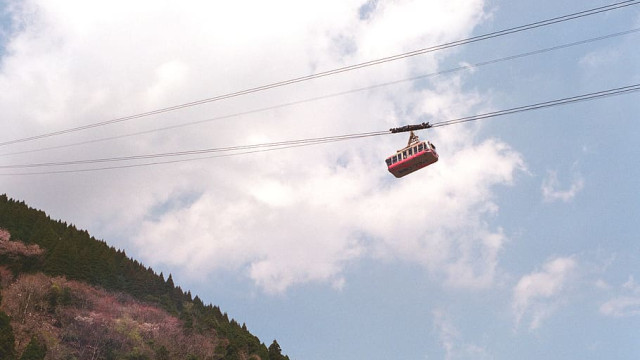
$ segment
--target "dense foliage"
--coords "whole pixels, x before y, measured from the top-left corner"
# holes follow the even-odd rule
[[[4,312],[0,311],[0,359],[13,359],[15,355],[15,339],[12,328],[10,324],[10,319]]]
[[[280,354],[279,348],[269,349],[235,320],[231,319],[216,306],[204,304],[197,296],[193,299],[190,292],[186,292],[174,284],[171,275],[166,278],[127,256],[124,251],[118,250],[90,236],[87,232],[67,223],[50,219],[44,212],[30,208],[25,203],[13,200],[4,195],[0,195],[0,231],[7,230],[0,237],[11,237],[11,241],[4,241],[4,246],[11,247],[0,252],[0,265],[10,270],[14,279],[23,274],[43,273],[50,277],[57,277],[89,284],[111,292],[128,294],[139,301],[157,306],[180,320],[185,333],[200,334],[214,334],[222,339],[216,349],[217,359],[240,359],[249,358],[270,359],[270,355],[278,360],[289,358]],[[61,287],[52,282],[46,290],[48,307],[55,310],[57,306],[67,306],[73,300],[68,288]],[[0,313],[0,350],[14,357],[9,339],[13,335],[2,327],[3,314]],[[36,337],[28,346],[30,358],[37,358],[45,349]],[[169,358],[168,349],[159,346],[154,357],[158,359]],[[131,354],[131,358],[147,358]]]
[[[40,342],[36,336],[32,336],[32,337],[26,348],[22,354],[19,360],[41,360],[45,359],[46,354],[47,350],[46,346]]]

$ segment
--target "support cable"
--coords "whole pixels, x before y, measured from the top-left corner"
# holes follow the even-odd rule
[[[348,140],[385,135],[412,130],[414,126],[410,125],[405,127],[397,128],[386,131],[380,131],[294,140],[250,145],[203,149],[175,152],[118,157],[29,164],[1,165],[0,169],[16,169],[50,167],[97,164],[103,163],[164,158],[216,154],[208,157],[220,157],[262,152]],[[415,126],[423,128],[433,128],[447,126],[501,116],[580,102],[591,101],[598,99],[632,93],[640,90],[640,84],[631,85],[549,101],[498,111],[439,122],[434,124],[424,123]],[[81,172],[137,167],[197,160],[193,158],[153,162],[111,166],[99,168],[72,169],[55,171],[46,171],[34,173],[8,173],[0,175],[28,175]]]
[[[240,96],[320,78],[394,61],[476,42],[525,31],[602,13],[639,4],[640,0],[628,0],[552,18],[472,37],[391,56],[343,67],[282,81],[272,83],[239,91],[173,106],[113,119],[38,135],[4,142],[0,142],[0,146],[5,146],[89,129],[159,114]]]
[[[1,153],[0,157],[7,156],[25,154],[91,144],[165,131],[217,121],[274,110],[302,104],[379,88],[383,87],[427,78],[462,71],[475,69],[485,66],[518,59],[550,52],[585,44],[640,32],[640,28],[636,28],[624,31],[555,46],[504,57],[456,67],[418,76],[373,85],[315,97],[261,108],[242,112],[229,114],[216,117],[158,128],[131,133],[88,140],[72,143],[6,153]]]

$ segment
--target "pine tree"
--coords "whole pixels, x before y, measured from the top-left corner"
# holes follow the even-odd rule
[[[0,312],[0,359],[4,359],[9,360],[15,359],[15,339],[12,328],[10,324],[10,319],[8,315],[1,311]]]
[[[30,341],[19,360],[44,360],[46,355],[47,349],[45,344],[42,344],[38,341],[37,337],[33,336]]]
[[[284,356],[282,355],[280,346],[275,339],[272,344],[269,346],[268,351],[269,360],[284,360]]]

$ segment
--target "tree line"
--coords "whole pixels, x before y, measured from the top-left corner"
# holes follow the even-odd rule
[[[28,246],[36,245],[45,251],[39,256],[21,256],[0,254],[0,264],[7,266],[15,274],[41,272],[50,276],[62,276],[111,291],[126,293],[141,301],[158,306],[182,320],[185,331],[202,334],[212,330],[228,340],[224,349],[220,349],[222,359],[229,360],[241,359],[241,354],[255,355],[264,360],[288,360],[288,357],[281,354],[280,348],[275,339],[269,348],[247,330],[246,326],[232,319],[217,306],[210,304],[205,305],[198,296],[192,297],[191,293],[175,285],[171,275],[156,274],[154,270],[127,256],[125,251],[116,249],[105,242],[94,238],[85,230],[77,229],[74,225],[52,219],[42,211],[31,208],[22,201],[16,201],[3,194],[0,198],[0,229],[5,229],[10,233],[13,240],[19,240]],[[38,354],[43,351],[36,338],[28,353]],[[0,359],[4,350],[2,336],[3,314],[0,314]]]

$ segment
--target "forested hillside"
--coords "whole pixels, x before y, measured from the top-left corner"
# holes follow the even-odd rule
[[[276,340],[268,348],[243,325],[230,318],[216,306],[204,304],[198,296],[194,296],[174,284],[171,275],[166,278],[127,256],[124,252],[114,248],[67,223],[50,219],[44,212],[30,208],[25,204],[0,195],[0,281],[1,289],[0,334],[0,359],[246,359],[279,360],[289,358],[282,355]]]

